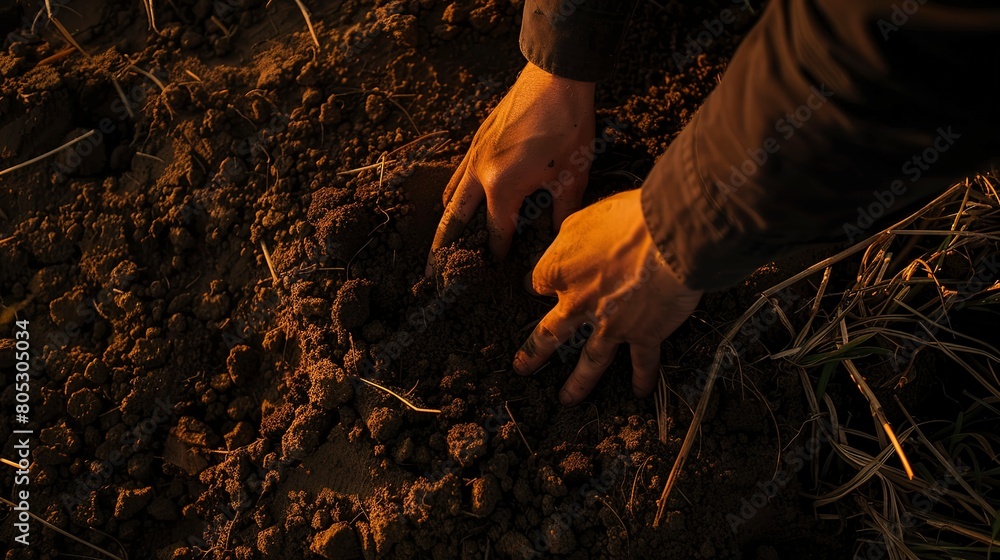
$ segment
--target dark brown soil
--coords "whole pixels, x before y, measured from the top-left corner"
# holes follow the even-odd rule
[[[652,528],[657,501],[688,423],[699,380],[725,327],[785,271],[769,268],[735,290],[708,296],[694,318],[664,345],[664,365],[674,389],[665,443],[659,440],[654,402],[631,397],[627,359],[619,359],[586,404],[564,410],[555,395],[576,359],[572,348],[533,378],[512,375],[511,356],[550,303],[525,294],[522,279],[552,236],[543,218],[519,237],[507,263],[492,262],[482,215],[461,241],[438,255],[444,265],[435,279],[422,279],[423,264],[441,208],[440,194],[476,129],[524,65],[516,45],[522,1],[309,2],[322,49],[315,47],[294,2],[178,0],[154,4],[158,34],[151,31],[141,2],[55,2],[59,19],[90,54],[49,60],[66,46],[51,23],[35,37],[16,38],[43,4],[34,0],[0,9],[7,38],[0,62],[0,170],[25,161],[95,128],[105,131],[61,155],[0,178],[0,372],[0,430],[13,426],[13,320],[30,319],[34,372],[31,510],[49,522],[124,558],[537,558],[846,558],[854,539],[838,524],[816,522],[804,493],[809,456],[803,449],[806,409],[797,377],[753,360],[782,344],[780,323],[759,322],[745,329],[743,366],[726,369],[695,450],[660,528]],[[722,0],[708,3],[643,2],[633,21],[615,78],[599,88],[599,129],[612,128],[613,145],[595,161],[590,199],[635,186],[710,91],[754,15]],[[12,546],[7,559],[99,554],[34,523],[31,547]],[[726,8],[740,17],[679,72],[672,56]],[[415,411],[359,378],[377,383],[438,414]],[[13,458],[14,435],[5,438],[1,456]],[[13,542],[13,527],[4,521],[1,542]],[[803,306],[794,293],[786,301],[789,314]],[[13,472],[2,470],[3,488],[13,488]],[[129,69],[129,61],[165,85]]]

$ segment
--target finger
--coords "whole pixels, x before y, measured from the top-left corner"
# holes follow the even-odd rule
[[[564,220],[577,211],[582,207],[583,196],[587,185],[588,179],[588,175],[584,175],[578,179],[581,184],[577,185],[571,185],[575,188],[563,187],[559,195],[553,194],[553,211],[552,218],[553,230],[558,233]]]
[[[651,395],[655,389],[659,379],[660,355],[660,345],[650,346],[636,344],[629,344],[633,370],[632,385],[634,395],[639,398],[645,398]]]
[[[593,389],[613,359],[619,343],[611,341],[598,334],[590,338],[584,346],[579,360],[573,372],[561,390],[559,396],[560,402],[566,406],[572,406],[582,401]]]
[[[455,172],[450,179],[443,193],[443,205],[447,206],[451,200],[463,177],[465,176],[469,160],[469,155],[466,153]]]
[[[489,240],[490,249],[495,258],[502,259],[506,257],[510,249],[518,221],[520,207],[523,202],[522,198],[518,196],[502,196],[495,197],[488,197],[487,204],[487,224],[490,235]]]
[[[530,272],[531,292],[544,296],[555,297],[560,289],[567,289],[567,283],[560,275],[560,267],[566,263],[568,259],[560,248],[563,244],[558,236],[555,241],[538,257]]]
[[[434,272],[434,252],[438,249],[457,239],[474,214],[485,195],[481,184],[469,175],[465,175],[452,198],[446,207],[438,226],[428,258],[424,276],[431,277]]]
[[[551,357],[554,352],[576,332],[576,328],[585,317],[575,313],[567,313],[559,303],[550,312],[543,317],[514,357],[513,368],[519,375],[529,375],[535,372]]]

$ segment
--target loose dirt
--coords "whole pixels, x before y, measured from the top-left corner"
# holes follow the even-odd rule
[[[692,320],[664,345],[664,368],[673,389],[661,442],[653,401],[632,398],[627,359],[619,358],[586,404],[564,410],[555,395],[577,358],[572,347],[535,376],[523,379],[510,371],[513,353],[550,304],[523,291],[523,278],[552,237],[544,214],[520,235],[507,262],[491,261],[482,214],[459,242],[441,252],[439,275],[424,280],[423,265],[441,207],[441,193],[477,128],[524,65],[516,44],[522,1],[308,2],[322,47],[315,47],[294,2],[178,0],[155,4],[155,33],[140,2],[53,2],[59,19],[88,53],[52,60],[65,46],[51,23],[36,37],[13,41],[41,7],[39,1],[0,8],[6,41],[0,63],[0,170],[96,129],[100,132],[50,160],[0,178],[0,336],[10,337],[14,317],[30,319],[34,359],[32,510],[51,523],[124,558],[536,558],[845,558],[854,539],[837,524],[817,522],[806,498],[805,405],[797,376],[753,360],[782,345],[780,322],[759,322],[746,330],[741,367],[727,369],[662,528],[652,528],[656,503],[690,419],[692,400],[724,327],[745,309],[762,289],[793,271],[777,265],[731,291],[708,296]],[[688,3],[643,1],[630,29],[615,77],[599,89],[598,129],[613,141],[596,159],[588,201],[635,186],[710,91],[755,14],[731,2]],[[13,547],[6,558],[45,559],[94,552],[35,523],[30,548]],[[679,70],[674,56],[726,8],[739,17]],[[0,368],[4,376],[0,426],[13,426],[13,340],[0,339]],[[380,384],[433,413],[416,412],[358,376]],[[804,294],[789,294],[787,312],[800,311]],[[13,458],[14,436],[5,438],[2,457]],[[14,538],[9,517],[0,530],[5,543]],[[13,487],[13,471],[3,470],[3,488]]]

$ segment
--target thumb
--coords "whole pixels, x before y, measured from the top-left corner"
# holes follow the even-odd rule
[[[485,196],[482,186],[477,180],[467,173],[461,179],[445,209],[436,231],[428,257],[425,269],[425,276],[429,277],[433,275],[435,268],[434,253],[440,248],[449,244],[458,238],[469,222]]]
[[[553,246],[550,246],[534,265],[525,280],[525,283],[530,285],[529,293],[545,296],[553,297],[557,296],[557,289],[563,286],[564,282],[559,277],[558,269],[559,259],[553,250]]]

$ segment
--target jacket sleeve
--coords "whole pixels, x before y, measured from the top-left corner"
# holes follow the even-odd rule
[[[693,289],[718,290],[735,284],[758,267],[805,244],[861,240],[920,201],[974,170],[999,151],[1000,104],[994,98],[1000,82],[1000,9],[981,2],[910,0],[773,0],[740,46],[721,82],[657,162],[641,188],[645,222],[665,258],[681,281]]]
[[[609,77],[613,72],[627,24],[638,0],[525,0],[520,38],[520,47],[525,57],[532,63],[551,74],[578,81],[595,82]]]

